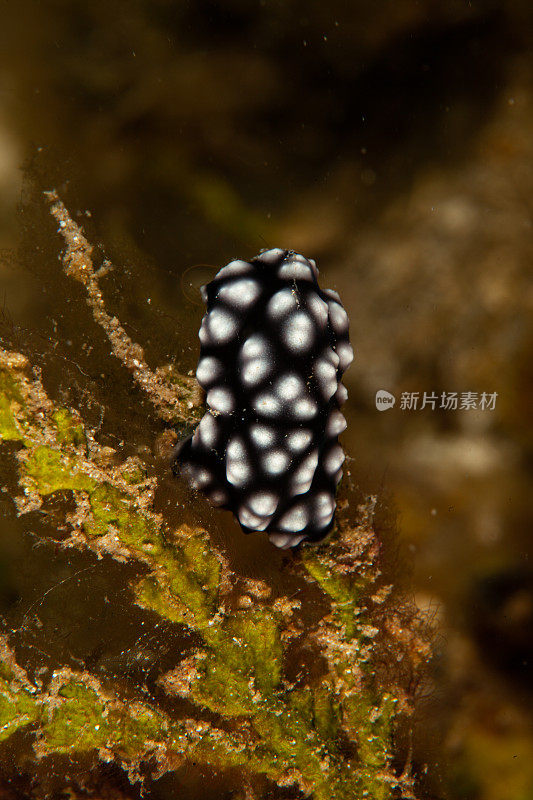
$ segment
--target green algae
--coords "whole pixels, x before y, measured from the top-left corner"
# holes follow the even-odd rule
[[[59,689],[58,696],[65,701],[50,707],[42,726],[42,731],[47,749],[55,753],[82,752],[102,748],[109,748],[119,757],[126,760],[134,760],[137,755],[148,750],[151,742],[161,742],[168,731],[168,726],[164,718],[151,709],[135,705],[128,711],[122,704],[118,705],[109,702],[93,688],[74,678]]]
[[[132,508],[132,501],[130,496],[107,483],[101,483],[90,491],[89,498],[92,515],[92,519],[84,521],[84,527],[89,536],[104,536],[108,531],[111,524],[118,531],[120,539],[125,545],[136,549],[149,551],[154,547],[156,538],[154,524]]]
[[[137,603],[142,607],[153,611],[170,622],[183,624],[187,624],[187,609],[176,602],[176,599],[171,596],[169,592],[163,589],[155,577],[149,576],[138,583],[135,588],[135,595]]]
[[[0,369],[0,394],[4,395],[9,400],[15,400],[18,404],[23,404],[23,397],[17,379],[17,370]]]
[[[22,397],[15,379],[5,370],[0,370],[0,440],[9,441],[23,440],[24,436],[15,414],[13,406],[19,406],[22,402]]]
[[[5,661],[0,661],[0,742],[6,740],[17,730],[35,722],[38,717],[38,710],[33,696],[26,686],[20,685],[14,672]]]
[[[17,730],[33,727],[36,731],[35,746],[40,757],[51,754],[79,754],[102,751],[118,760],[127,769],[135,768],[162,748],[170,757],[187,753],[192,759],[214,766],[241,767],[253,765],[257,771],[267,773],[273,769],[272,764],[260,754],[248,751],[243,740],[237,734],[218,730],[206,723],[193,720],[173,721],[162,711],[139,702],[125,703],[86,673],[78,673],[65,669],[53,676],[51,692],[40,693],[24,679],[24,686],[17,685],[17,693],[12,687],[18,680],[9,669],[5,661],[0,661],[2,676],[0,680],[0,741],[6,739]]]
[[[25,464],[25,472],[35,483],[37,491],[44,496],[63,490],[75,490],[90,491],[95,488],[95,482],[90,477],[75,466],[72,459],[64,456],[55,449],[42,445],[30,452]]]
[[[333,746],[339,734],[340,728],[340,706],[339,702],[334,700],[330,689],[325,687],[317,687],[313,692],[309,693],[309,698],[312,704],[312,723],[321,738],[325,741],[331,742]]]
[[[0,439],[7,441],[21,440],[24,438],[11,407],[11,403],[8,397],[3,392],[0,396]]]
[[[395,696],[361,684],[373,641],[364,601],[372,584],[373,574],[335,544],[302,550],[301,563],[309,581],[320,587],[331,604],[331,613],[308,636],[325,655],[329,670],[320,683],[293,688],[285,685],[282,671],[286,655],[283,634],[292,616],[285,617],[267,601],[229,612],[227,601],[236,580],[204,530],[185,526],[170,531],[140,496],[147,475],[144,465],[131,461],[107,471],[84,454],[85,430],[74,413],[48,405],[39,419],[28,409],[43,406],[43,396],[32,406],[26,400],[34,385],[16,370],[5,379],[7,408],[12,415],[11,434],[22,436],[19,420],[24,419],[23,448],[19,462],[20,480],[42,496],[70,489],[78,505],[79,520],[86,547],[109,547],[109,533],[120,547],[120,554],[144,563],[150,572],[132,586],[137,603],[169,621],[183,625],[201,638],[194,662],[176,691],[196,709],[212,711],[229,722],[247,720],[241,735],[193,720],[184,725],[153,705],[124,704],[89,677],[71,674],[55,694],[47,691],[37,697],[26,688],[13,693],[5,681],[0,687],[0,717],[6,733],[35,724],[43,753],[110,752],[128,769],[136,768],[158,748],[164,748],[171,764],[171,753],[224,769],[236,767],[264,775],[281,786],[293,785],[317,800],[340,800],[364,797],[386,800],[391,797],[390,746],[397,705]],[[338,742],[349,742],[358,757],[347,760]],[[171,683],[161,683],[172,695]]]
[[[272,700],[280,681],[283,654],[280,639],[279,624],[267,609],[254,609],[247,611],[238,611],[234,616],[221,619],[216,626],[210,625],[198,630],[208,647],[205,658],[200,664],[196,680],[190,689],[197,703],[228,717],[253,714],[262,700]]]
[[[78,446],[86,444],[85,430],[82,423],[77,422],[73,414],[67,408],[59,408],[52,414],[52,418],[57,430],[57,443]]]
[[[217,607],[217,600],[220,584],[222,567],[220,559],[209,547],[208,539],[204,531],[198,531],[193,536],[191,531],[184,529],[172,546],[164,542],[162,535],[154,531],[151,538],[145,540],[145,547],[149,544],[149,560],[157,569],[159,580],[155,581],[149,577],[138,584],[136,588],[137,601],[143,606],[154,610],[171,621],[181,622],[198,631],[202,632],[205,638],[210,639],[210,623]]]
[[[356,573],[349,576],[336,573],[334,564],[328,556],[323,555],[323,547],[315,550],[307,548],[303,551],[302,558],[303,564],[311,577],[317,582],[332,601],[335,621],[344,628],[346,639],[349,641],[355,637],[359,630],[359,605],[369,582]]]
[[[47,747],[57,753],[63,753],[72,750],[79,752],[105,746],[113,729],[111,722],[108,717],[104,716],[105,707],[103,702],[97,697],[96,693],[84,685],[73,681],[60,689],[58,694],[60,698],[64,698],[66,702],[60,703],[55,709],[51,708],[43,724],[42,728]]]
[[[388,694],[384,694],[380,704],[376,707],[376,699],[369,696],[366,691],[362,691],[358,697],[348,697],[344,705],[344,713],[351,729],[358,729],[357,746],[361,766],[359,779],[368,796],[380,800],[386,800],[390,795],[390,788],[382,781],[381,777],[385,772],[389,758],[391,727],[397,699]]]
[[[271,695],[280,683],[283,654],[280,636],[280,620],[275,618],[268,608],[265,607],[239,612],[229,620],[227,628],[228,633],[236,647],[236,652],[232,652],[235,667],[253,673],[255,684],[259,690],[267,695]]]
[[[199,669],[197,679],[191,689],[196,702],[222,715],[230,717],[257,713],[258,705],[271,703],[280,680],[282,653],[278,624],[266,609],[256,609],[248,611],[238,612],[235,616],[221,621],[215,630],[210,626],[200,631],[210,648]]]
[[[123,480],[129,485],[136,485],[143,482],[147,476],[147,471],[143,464],[137,464],[129,469],[123,469],[121,473]]]
[[[227,717],[233,717],[248,716],[255,713],[257,709],[251,684],[252,676],[247,674],[246,670],[236,669],[230,648],[223,645],[221,651],[212,651],[200,669],[196,680],[191,688],[191,695],[199,706]]]

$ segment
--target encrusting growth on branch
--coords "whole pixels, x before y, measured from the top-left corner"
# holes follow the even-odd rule
[[[65,274],[81,283],[87,292],[87,302],[92,312],[95,322],[102,327],[110,341],[114,354],[131,373],[135,381],[147,395],[159,414],[165,421],[174,422],[178,421],[191,422],[194,418],[191,409],[198,405],[201,394],[195,380],[187,376],[179,375],[174,376],[174,381],[163,368],[152,371],[146,362],[143,347],[132,341],[117,318],[109,315],[106,310],[102,293],[98,281],[112,265],[106,261],[99,270],[95,270],[92,257],[93,247],[87,240],[78,225],[74,222],[55,191],[48,191],[44,194],[50,204],[50,210],[59,227],[60,232],[66,246],[62,258]]]

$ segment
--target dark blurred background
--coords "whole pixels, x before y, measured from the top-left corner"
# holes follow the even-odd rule
[[[61,279],[57,237],[40,199],[41,190],[55,187],[98,248],[116,267],[103,284],[109,305],[156,365],[173,361],[183,372],[195,367],[202,307],[196,286],[233,257],[250,258],[263,247],[286,246],[317,259],[324,286],[338,289],[349,313],[356,359],[346,378],[350,482],[363,493],[378,492],[397,516],[402,562],[409,566],[411,591],[432,620],[435,654],[428,679],[420,691],[413,754],[422,797],[461,800],[528,800],[533,797],[533,564],[529,558],[531,517],[533,343],[531,266],[533,254],[533,9],[529,0],[377,0],[370,2],[277,1],[66,0],[18,1],[0,9],[0,269],[3,332],[41,364],[49,390],[84,409],[89,421],[111,439],[152,443],[139,415],[133,419],[123,409],[102,421],[99,404],[111,384],[127,398],[132,392],[129,378],[114,361],[101,365],[106,342],[96,334],[78,288]],[[2,607],[14,627],[11,607],[41,587],[42,554],[24,580],[13,566],[27,560],[33,548],[16,544],[11,521],[1,539]],[[498,392],[495,410],[401,410],[401,392]],[[373,399],[380,388],[396,394],[396,407],[378,413]]]

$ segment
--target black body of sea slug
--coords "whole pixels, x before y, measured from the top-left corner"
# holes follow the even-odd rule
[[[231,509],[245,532],[265,531],[275,546],[288,549],[305,540],[319,542],[332,527],[336,505],[335,495],[345,457],[337,437],[347,426],[340,409],[348,394],[340,379],[354,357],[348,334],[348,317],[336,292],[319,289],[315,262],[292,251],[271,248],[248,262],[237,260],[222,268],[202,292],[207,308],[199,333],[201,348],[196,377],[206,392],[207,410],[193,435],[179,447],[175,467],[186,474],[193,488],[202,490],[213,504]]]

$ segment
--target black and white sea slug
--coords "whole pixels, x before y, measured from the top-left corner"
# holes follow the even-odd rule
[[[249,261],[236,260],[223,267],[202,291],[207,308],[199,333],[201,348],[196,377],[205,390],[207,410],[193,435],[180,447],[176,462],[194,488],[202,490],[213,504],[231,509],[245,532],[265,531],[276,546],[289,549],[305,540],[316,542],[325,536],[333,524],[336,487],[341,478],[345,456],[337,438],[347,425],[339,409],[348,396],[340,378],[354,357],[348,336],[348,318],[337,292],[319,289],[317,264],[292,251],[271,248]]]

